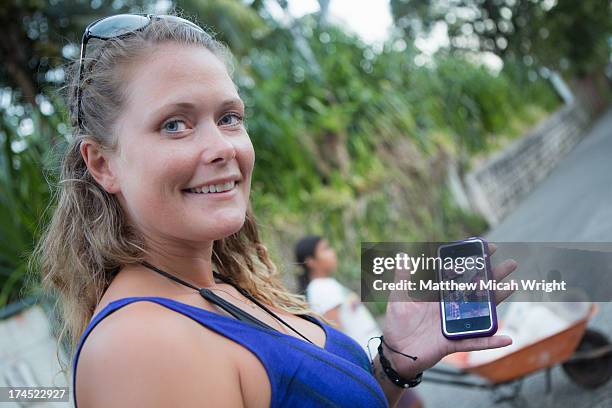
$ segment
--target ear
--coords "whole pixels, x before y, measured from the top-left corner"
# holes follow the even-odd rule
[[[316,261],[312,256],[308,256],[304,261],[304,263],[309,270],[315,269],[314,268]]]
[[[84,138],[80,145],[80,152],[91,175],[102,188],[109,193],[114,194],[120,191],[116,175],[111,166],[109,161],[110,155],[95,141],[89,138]]]

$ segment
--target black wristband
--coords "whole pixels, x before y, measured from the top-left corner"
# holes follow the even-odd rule
[[[413,379],[407,380],[402,377],[393,369],[389,360],[384,356],[383,351],[383,342],[381,338],[381,342],[378,348],[379,359],[383,370],[391,382],[397,386],[405,389],[415,387],[421,383],[422,377],[422,372],[418,373]]]

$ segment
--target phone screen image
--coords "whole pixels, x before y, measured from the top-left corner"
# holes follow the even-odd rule
[[[449,335],[458,335],[468,333],[486,333],[493,329],[492,309],[489,291],[480,283],[488,281],[484,242],[476,239],[440,246],[439,255],[443,261],[443,265],[440,269],[440,282],[455,282],[457,285],[447,285],[453,288],[463,287],[469,289],[442,289],[441,294],[441,311],[443,319],[443,331]]]

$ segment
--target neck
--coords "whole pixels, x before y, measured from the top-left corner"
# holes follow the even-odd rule
[[[325,278],[330,276],[330,274],[328,272],[320,270],[312,270],[309,272],[309,276],[310,280],[313,280],[317,278]]]
[[[158,243],[148,243],[147,250],[144,260],[154,266],[179,278],[199,287],[210,287],[215,285],[213,273],[212,251],[213,245],[213,240],[192,245],[165,243],[161,245]],[[168,279],[163,277],[159,276],[163,279]]]

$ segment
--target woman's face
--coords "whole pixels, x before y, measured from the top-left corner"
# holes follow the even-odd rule
[[[332,274],[337,268],[337,257],[335,252],[333,249],[325,239],[321,239],[317,244],[315,250],[314,258],[315,262],[315,267],[319,270],[324,272],[327,274]]]
[[[117,123],[118,149],[110,162],[117,179],[116,194],[131,221],[147,236],[198,242],[220,239],[239,230],[244,222],[249,199],[251,177],[255,158],[252,144],[243,124],[244,106],[223,62],[204,47],[166,43],[156,47],[155,51],[129,69],[126,84],[127,101]]]

